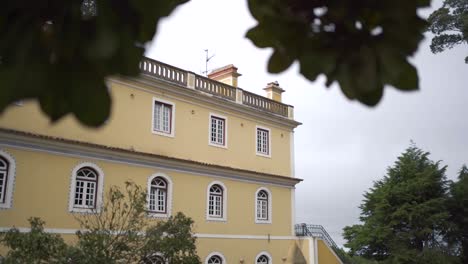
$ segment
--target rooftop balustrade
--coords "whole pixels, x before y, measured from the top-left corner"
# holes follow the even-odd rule
[[[139,65],[141,73],[157,79],[159,79],[212,95],[230,101],[281,116],[286,118],[293,119],[293,107],[270,99],[223,83],[190,72],[155,60],[144,57],[141,61]]]

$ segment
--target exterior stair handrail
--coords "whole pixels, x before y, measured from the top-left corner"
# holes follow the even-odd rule
[[[295,230],[296,236],[306,236],[319,238],[325,241],[330,247],[334,249],[338,249],[338,247],[331,237],[322,225],[315,225],[309,224],[301,223],[295,225]]]

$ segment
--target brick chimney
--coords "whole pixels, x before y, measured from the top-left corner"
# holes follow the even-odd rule
[[[280,102],[282,102],[282,93],[286,91],[280,87],[278,82],[276,80],[275,82],[271,82],[266,85],[268,86],[262,89],[265,90],[267,94],[266,95],[267,98]]]
[[[208,74],[208,78],[236,87],[238,86],[238,77],[242,75],[236,71],[238,70],[233,64],[229,64],[229,65],[216,69],[212,71]]]

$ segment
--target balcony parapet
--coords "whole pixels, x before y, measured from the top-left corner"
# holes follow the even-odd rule
[[[157,79],[159,79],[180,85],[187,88],[196,90],[227,100],[277,115],[293,120],[294,118],[293,112],[294,108],[292,106],[275,101],[270,99],[221,82],[216,81],[193,73],[152,59],[144,57],[141,61],[139,65],[141,73]]]

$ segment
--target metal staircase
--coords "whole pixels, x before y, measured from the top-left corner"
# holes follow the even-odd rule
[[[324,227],[320,225],[315,225],[302,223],[300,224],[296,224],[295,226],[295,230],[296,236],[307,236],[312,237],[319,238],[326,242],[330,247],[334,249],[338,249],[338,247],[331,237],[324,228]]]

